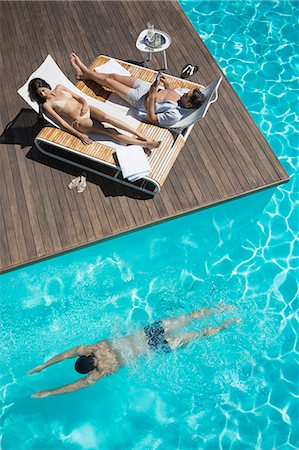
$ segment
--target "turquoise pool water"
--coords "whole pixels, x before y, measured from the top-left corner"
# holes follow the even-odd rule
[[[298,4],[294,2],[193,2],[181,1],[181,5],[227,75],[291,177],[288,184],[210,209],[6,274],[1,277],[0,373],[1,379],[1,445],[4,450],[155,449],[286,449],[298,447],[298,237],[298,199],[295,178],[298,168],[295,115],[297,111],[295,78],[298,49],[296,42]],[[69,361],[29,378],[26,374],[29,369],[55,354],[75,345],[134,331],[153,320],[182,314],[215,303],[220,300],[234,306],[243,323],[207,340],[201,340],[178,352],[165,356],[145,357],[94,386],[74,394],[38,400],[29,398],[32,392],[61,385],[77,378]],[[216,314],[193,325],[190,330],[216,324],[234,313]]]

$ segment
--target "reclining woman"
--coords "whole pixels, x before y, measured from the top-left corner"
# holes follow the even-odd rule
[[[123,122],[107,114],[92,106],[89,106],[85,99],[79,96],[64,86],[58,85],[52,90],[49,84],[44,80],[40,78],[35,78],[30,81],[28,89],[31,100],[36,101],[45,112],[57,123],[66,130],[80,139],[86,145],[93,142],[87,134],[99,134],[108,136],[112,139],[122,144],[141,145],[147,153],[152,149],[158,147],[161,142],[150,140],[142,134],[127,125]],[[135,135],[137,137],[130,137],[120,133],[116,130],[112,128],[106,128],[102,121]]]

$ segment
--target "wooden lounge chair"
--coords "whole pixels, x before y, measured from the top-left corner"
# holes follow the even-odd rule
[[[42,77],[53,86],[61,84],[85,97],[89,104],[95,106],[111,115],[115,114],[121,119],[153,139],[162,141],[160,147],[152,152],[149,160],[151,171],[146,177],[134,182],[130,182],[122,177],[122,173],[115,157],[115,149],[111,147],[109,142],[95,142],[90,145],[86,146],[77,138],[59,128],[50,119],[45,117],[54,126],[45,126],[35,139],[35,144],[40,151],[47,155],[76,166],[80,168],[141,191],[153,195],[159,193],[195,122],[204,116],[211,101],[212,94],[204,109],[204,114],[190,118],[187,126],[183,122],[190,117],[188,116],[179,123],[172,130],[140,122],[128,113],[129,105],[125,108],[119,97],[95,83],[79,81],[75,87],[63,74],[52,58],[48,56],[42,65],[31,76],[27,82],[18,92],[37,112],[38,105],[30,101],[27,91],[28,82],[35,77]],[[118,60],[115,60],[128,71],[131,75],[150,82],[155,81],[156,71]],[[198,84],[167,75],[170,83],[177,87],[185,87],[189,89],[203,88]],[[91,70],[108,62],[112,58],[102,55],[94,60],[90,67]],[[113,96],[120,100],[120,106],[110,100]],[[217,90],[221,80],[217,84]]]

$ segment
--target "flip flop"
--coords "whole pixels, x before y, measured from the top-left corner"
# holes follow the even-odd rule
[[[68,187],[69,189],[73,189],[73,188],[77,187],[81,179],[81,177],[79,176],[75,178],[69,183]]]
[[[82,193],[85,189],[87,184],[86,181],[86,173],[83,173],[80,178],[80,181],[77,187],[77,191],[78,193]]]
[[[198,66],[190,65],[192,64],[186,64],[182,70],[181,74],[181,78],[184,79],[185,79],[195,74],[198,70]]]

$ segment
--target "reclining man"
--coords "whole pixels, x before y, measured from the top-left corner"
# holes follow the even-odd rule
[[[192,312],[188,314],[153,323],[138,331],[134,334],[125,336],[112,340],[103,340],[91,345],[83,345],[75,347],[60,354],[31,370],[28,374],[36,373],[54,364],[69,358],[79,357],[75,364],[75,370],[81,374],[89,374],[85,377],[81,378],[75,382],[55,389],[41,391],[32,395],[32,397],[39,398],[55,395],[73,392],[92,385],[105,376],[110,375],[116,372],[122,367],[126,365],[143,354],[151,350],[162,353],[168,353],[193,341],[202,337],[209,337],[228,327],[233,323],[238,323],[239,319],[230,319],[225,321],[215,328],[208,328],[200,332],[173,333],[173,332],[206,315],[225,309],[230,309],[227,305],[219,306],[218,304],[217,309],[211,308],[206,308]]]
[[[72,65],[75,70],[77,80],[90,80],[109,88],[125,100],[133,107],[137,109],[139,120],[145,120],[152,124],[166,127],[174,125],[184,117],[190,113],[190,109],[197,109],[202,105],[205,99],[204,95],[199,89],[189,90],[185,88],[173,89],[162,73],[161,80],[163,82],[165,89],[159,89],[159,83],[150,83],[131,76],[123,76],[116,74],[105,74],[89,70],[75,53],[72,53],[70,57]]]

